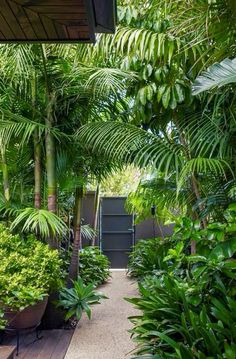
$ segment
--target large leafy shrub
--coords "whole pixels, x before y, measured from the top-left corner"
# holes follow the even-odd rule
[[[93,283],[96,287],[97,286],[105,282],[106,282],[109,277],[109,266],[110,264],[108,259],[105,255],[101,254],[99,248],[95,247],[85,247],[80,253],[80,258],[79,269],[80,275],[83,280],[85,284]]]
[[[129,275],[142,279],[144,277],[148,275],[160,275],[170,270],[180,274],[186,269],[187,265],[185,259],[185,255],[186,249],[188,242],[178,241],[173,237],[164,239],[160,238],[155,238],[151,239],[141,240],[134,246],[134,251],[129,255],[128,271]]]
[[[128,272],[131,276],[138,277],[143,277],[146,275],[152,274],[158,271],[160,272],[167,270],[168,264],[162,260],[167,256],[168,251],[171,247],[171,241],[166,240],[166,241],[159,238],[152,239],[141,240],[135,245],[132,253],[130,254],[128,266]]]
[[[61,286],[63,274],[61,269],[62,263],[57,250],[52,250],[45,244],[35,239],[34,235],[26,238],[22,238],[18,235],[12,235],[8,229],[0,225],[0,302],[2,307],[9,307],[14,310],[23,309],[28,306],[34,304],[38,301],[41,300],[51,292]]]
[[[235,258],[236,248],[234,213],[227,211],[226,216],[227,220],[223,223],[212,223],[205,229],[201,229],[197,223],[193,223],[187,219],[181,220],[176,227],[175,232],[171,239],[167,239],[167,243],[172,243],[173,247],[163,253],[165,257],[160,258],[158,262],[168,264],[161,273],[150,270],[150,262],[147,253],[154,249],[153,244],[156,240],[149,241],[144,245],[140,244],[139,259],[143,265],[141,272],[136,270],[140,268],[135,261],[135,272],[141,279],[139,283],[140,298],[127,299],[140,310],[140,315],[130,318],[134,325],[131,333],[138,344],[135,358],[157,359],[172,358],[190,359],[221,358],[232,359],[236,357],[236,331],[235,327],[236,315],[236,262]],[[192,238],[197,242],[197,255],[189,255],[187,248]],[[157,253],[162,253],[157,245]],[[158,241],[159,245],[164,246],[162,241]],[[132,256],[130,265],[134,265]],[[144,250],[144,257],[142,260],[142,250]],[[146,263],[148,270],[144,271]],[[185,270],[179,271],[180,268],[185,268]],[[150,260],[156,256],[152,255]]]

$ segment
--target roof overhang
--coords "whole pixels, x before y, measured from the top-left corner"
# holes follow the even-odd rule
[[[116,0],[0,0],[0,43],[11,42],[61,42],[65,43],[82,42],[88,43],[95,42],[95,33],[114,33],[116,21]]]

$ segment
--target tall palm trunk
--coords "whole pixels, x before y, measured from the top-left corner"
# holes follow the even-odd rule
[[[8,167],[6,159],[5,149],[1,149],[2,165],[3,178],[3,182],[4,198],[6,202],[9,202],[10,198],[10,189],[9,180],[8,171]]]
[[[34,159],[35,163],[34,172],[35,190],[34,195],[34,204],[35,208],[40,209],[41,207],[41,145],[37,130],[35,130],[34,141]]]
[[[53,105],[53,97],[52,97],[49,102],[48,106],[46,122],[46,126],[47,126],[45,142],[46,152],[46,164],[47,174],[48,196],[48,210],[51,212],[56,213],[57,209],[57,192],[56,169],[56,162],[55,145],[54,138],[51,133],[51,129],[53,128],[54,122],[52,113]]]
[[[41,207],[41,145],[40,140],[39,133],[37,129],[35,129],[34,134],[34,161],[35,165],[34,170],[34,180],[35,184],[34,193],[34,204],[35,208],[40,209]],[[33,115],[33,119],[35,122],[36,106],[36,91],[37,86],[36,71],[34,71],[32,79],[32,99]]]
[[[94,205],[94,211],[93,224],[93,228],[96,232],[97,231],[98,223],[99,208],[100,198],[100,185],[98,182],[95,194]],[[91,245],[94,246],[95,246],[96,242],[96,233],[91,240]]]
[[[45,121],[46,127],[47,127],[45,140],[46,154],[46,167],[47,173],[48,195],[48,210],[51,212],[56,213],[57,209],[57,192],[56,169],[56,162],[55,147],[54,138],[51,133],[51,131],[54,125],[54,116],[53,114],[55,102],[55,96],[51,90],[48,78],[47,69],[47,57],[45,45],[41,45],[43,65],[44,71],[45,84],[47,103],[47,113]]]
[[[69,269],[68,284],[69,288],[71,286],[72,282],[78,278],[79,270],[79,252],[81,248],[81,218],[82,206],[83,192],[83,188],[81,187],[77,187],[76,190],[74,212],[74,240],[73,244],[72,253]]]
[[[48,210],[53,213],[57,213],[57,191],[56,168],[56,158],[55,145],[54,138],[51,132],[54,125],[54,111],[56,98],[51,89],[48,77],[47,68],[47,57],[45,45],[41,45],[43,65],[45,81],[46,96],[47,102],[47,112],[45,122],[47,128],[45,138],[46,160],[47,182],[48,191],[47,195],[48,203]],[[54,248],[58,248],[58,241],[51,235],[48,241],[50,246]]]

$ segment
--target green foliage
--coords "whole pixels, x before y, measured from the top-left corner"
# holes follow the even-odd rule
[[[131,332],[138,345],[136,349],[137,358],[178,358],[183,359],[188,358],[197,359],[210,358],[234,358],[236,354],[236,333],[235,329],[236,311],[236,274],[235,205],[231,205],[225,213],[225,223],[211,223],[203,230],[199,221],[192,222],[189,218],[184,218],[177,223],[173,236],[165,240],[154,239],[140,242],[131,256],[130,265],[130,273],[139,277],[139,287],[140,297],[126,299],[140,310],[141,314],[130,318],[134,326]],[[196,241],[197,255],[189,255],[189,246],[191,239]]]
[[[159,355],[160,358],[206,358],[210,357],[215,358],[234,358],[236,351],[236,333],[234,329],[234,325],[236,317],[235,304],[235,300],[227,296],[227,291],[222,282],[218,279],[222,285],[221,290],[221,296],[217,297],[214,293],[210,295],[208,291],[205,292],[198,288],[196,283],[192,285],[186,282],[181,282],[166,275],[160,280],[156,280],[151,290],[141,285],[139,286],[141,298],[136,298],[129,300],[144,314],[131,319],[135,326],[131,332],[135,335],[135,339],[140,345],[138,353],[143,354],[147,353]],[[230,356],[226,356],[227,351],[233,354]],[[142,358],[147,358],[144,354]],[[213,291],[215,287],[211,287]]]
[[[79,269],[79,273],[85,285],[92,283],[96,287],[106,282],[110,275],[109,272],[109,260],[105,255],[101,254],[99,248],[95,247],[86,247],[80,252]]]
[[[164,240],[160,238],[141,240],[135,245],[132,253],[130,254],[128,266],[128,273],[132,276],[141,278],[147,275],[154,274],[158,276],[168,269],[168,264],[164,260],[168,253],[168,252],[173,245],[173,241],[169,240]]]
[[[130,192],[135,191],[138,185],[140,176],[140,171],[139,169],[134,167],[135,166],[128,166],[118,171],[117,171],[113,173],[102,181],[101,186],[101,193],[106,196],[127,196]]]
[[[184,215],[186,208],[186,190],[182,189],[181,193],[176,197],[176,184],[174,178],[164,179],[160,173],[157,179],[156,174],[152,174],[150,179],[141,179],[140,183],[136,190],[136,191],[129,193],[128,199],[126,203],[126,206],[129,212],[135,213],[135,219],[136,223],[138,223],[145,219],[150,218],[150,209],[154,204],[156,207],[156,219],[163,223],[168,222],[173,222],[176,218],[176,214],[174,208],[178,208],[178,213]]]
[[[224,59],[221,63],[217,63],[213,65],[206,71],[201,74],[195,81],[193,87],[193,94],[196,95],[202,92],[216,88],[218,88],[228,84],[236,82],[236,59],[231,60],[229,59]]]
[[[21,310],[30,305],[34,304],[48,295],[52,291],[59,288],[62,284],[63,277],[64,275],[61,270],[62,262],[59,257],[58,251],[50,249],[47,245],[38,241],[32,236],[22,238],[18,235],[12,235],[8,229],[0,225],[0,296],[2,305],[12,309]]]
[[[180,207],[180,214],[200,218],[210,216],[218,216],[230,202],[226,189],[227,185],[234,180],[235,167],[234,163],[235,151],[233,144],[235,136],[235,99],[232,85],[227,93],[218,92],[213,96],[193,97],[191,91],[191,84],[200,72],[216,61],[220,61],[227,57],[235,57],[235,7],[232,0],[198,1],[172,1],[146,0],[141,4],[136,0],[119,0],[119,25],[114,36],[106,35],[99,37],[97,46],[84,50],[82,58],[94,62],[107,63],[129,71],[135,71],[139,77],[126,91],[124,98],[129,106],[122,112],[127,117],[119,116],[111,121],[86,124],[79,132],[78,136],[81,142],[94,153],[106,154],[111,160],[118,158],[125,163],[132,163],[144,167],[150,166],[150,172],[156,175],[156,189],[152,180],[152,192],[142,186],[136,197],[131,195],[131,207],[138,210],[140,220],[146,215],[149,204],[152,198],[159,206],[162,217],[168,218],[168,213]]]
[[[91,319],[91,310],[90,306],[94,304],[99,304],[101,299],[106,298],[102,293],[94,291],[94,285],[91,283],[87,285],[83,283],[83,280],[79,277],[78,280],[73,283],[73,287],[68,289],[69,288],[63,288],[60,290],[59,297],[58,306],[66,310],[67,312],[65,319],[67,320],[72,317],[76,317],[79,321],[80,320],[83,312],[85,311],[89,319]]]
[[[6,320],[4,318],[4,313],[0,308],[0,330],[3,330],[4,329],[6,324]]]
[[[47,210],[41,209],[30,208],[26,208],[21,211],[19,215],[16,217],[11,226],[11,230],[17,229],[21,228],[22,232],[30,233],[34,233],[42,238],[47,238],[51,236],[54,237],[58,235],[62,236],[63,234],[65,235],[68,231],[67,227],[63,220],[53,213]]]

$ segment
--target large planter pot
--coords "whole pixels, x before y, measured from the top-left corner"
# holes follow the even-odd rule
[[[8,323],[5,330],[9,329],[24,330],[22,329],[34,328],[40,324],[42,318],[46,308],[48,300],[48,297],[47,297],[43,300],[39,302],[34,305],[28,307],[21,311],[16,312],[18,311],[5,310],[5,317]]]

